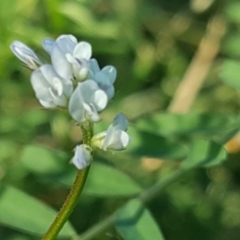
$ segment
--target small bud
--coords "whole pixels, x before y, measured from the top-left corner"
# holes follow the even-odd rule
[[[12,51],[29,69],[34,70],[36,69],[42,64],[40,60],[37,56],[32,49],[31,49],[26,45],[19,41],[13,41],[10,47]]]
[[[128,126],[128,122],[125,116],[121,113],[119,113],[115,118],[112,124],[111,124],[106,132],[102,132],[96,135],[92,138],[92,146],[100,148],[106,151],[106,150],[110,150],[117,151],[122,150],[126,148],[130,141],[130,137],[129,136],[126,132]]]
[[[90,165],[92,159],[90,147],[88,145],[84,144],[80,145],[79,145],[73,150],[75,150],[75,154],[71,161],[71,163],[75,165],[77,169],[84,169],[88,166]]]

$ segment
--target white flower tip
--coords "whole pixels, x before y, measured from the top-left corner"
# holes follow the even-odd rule
[[[77,169],[81,170],[86,168],[86,167],[90,165],[92,157],[91,154],[90,150],[88,145],[83,144],[81,145],[76,146],[75,151],[74,157],[71,159],[71,163],[75,165]]]
[[[117,151],[122,150],[126,148],[130,141],[130,137],[129,136],[126,132],[128,126],[128,122],[125,116],[121,113],[119,113],[114,119],[113,123],[110,125],[106,133],[106,136],[104,140],[102,145],[102,149],[106,151],[107,150],[112,150]]]
[[[23,43],[19,41],[15,40],[15,42],[14,40],[10,46],[10,48],[16,57],[24,63],[31,69],[33,70],[38,68],[39,65],[41,65],[41,62],[32,49],[31,50],[28,46]]]
[[[123,113],[119,113],[114,119],[113,122],[113,126],[118,129],[120,129],[124,131],[126,131],[128,127],[129,124],[127,119]]]
[[[53,39],[49,38],[45,38],[42,42],[42,45],[45,50],[48,54],[51,54],[55,41]]]
[[[81,41],[83,42],[79,42],[76,46],[73,53],[73,56],[80,59],[84,59],[89,60],[91,57],[92,53],[92,49],[91,45],[87,42]]]
[[[107,76],[110,83],[113,84],[115,82],[117,74],[117,71],[115,67],[113,66],[108,66],[104,67],[101,71],[103,73]]]

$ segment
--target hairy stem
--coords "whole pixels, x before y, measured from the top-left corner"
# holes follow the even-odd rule
[[[43,240],[51,240],[55,239],[69,217],[73,210],[76,205],[80,195],[83,189],[88,173],[90,167],[87,168],[83,170],[78,171],[75,181],[71,189],[69,194],[66,199],[62,207],[59,212],[54,221],[45,235],[42,239]]]
[[[78,172],[75,180],[69,194],[66,199],[63,205],[52,224],[42,239],[43,240],[54,240],[57,236],[60,231],[63,227],[76,205],[80,196],[86,181],[90,167],[90,166],[83,170],[78,170]],[[86,144],[90,145],[91,143],[91,139],[93,135],[93,127],[91,123],[87,122],[82,125],[81,126],[83,137],[83,142]]]

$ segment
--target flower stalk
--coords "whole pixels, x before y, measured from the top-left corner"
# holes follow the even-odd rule
[[[78,170],[77,176],[68,196],[63,205],[52,224],[42,239],[43,240],[54,240],[67,221],[70,215],[75,207],[83,189],[90,167],[89,165],[88,167],[82,170]]]
[[[72,212],[76,205],[84,187],[89,172],[90,166],[90,164],[87,168],[78,170],[78,172],[75,180],[69,194],[66,199],[62,207],[58,213],[55,219],[46,233],[43,237],[42,240],[54,240],[57,236],[62,228],[69,218]],[[92,136],[93,134],[93,125],[91,122],[87,122],[81,126],[83,137],[83,142],[86,144],[90,145]]]

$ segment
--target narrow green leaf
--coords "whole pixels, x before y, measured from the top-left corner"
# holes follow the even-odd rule
[[[34,235],[43,235],[47,230],[58,213],[46,205],[23,192],[13,187],[9,186],[1,186],[0,191],[0,223],[8,226],[14,228],[27,232]],[[60,233],[60,236],[65,237],[69,237],[74,235],[75,231],[72,226],[67,222],[64,227]]]
[[[182,167],[188,168],[195,167],[207,167],[217,165],[221,163],[226,159],[227,153],[224,147],[221,145],[211,141],[203,140],[199,140],[193,144],[191,151],[188,157],[183,163]]]
[[[151,215],[151,213],[145,208],[144,207],[141,202],[135,199],[132,200],[128,202],[128,203],[118,210],[115,216],[115,221],[116,227],[118,231],[124,239],[125,240],[148,240],[153,239],[160,240],[164,240],[163,234],[161,232],[155,221]]]
[[[90,170],[85,187],[84,188],[84,193],[90,195],[94,196],[111,197],[123,197],[132,196],[141,192],[141,187],[136,183],[128,176],[112,167],[103,164],[97,163],[93,163]],[[75,178],[75,174],[71,174],[62,178],[62,182],[70,186]]]

